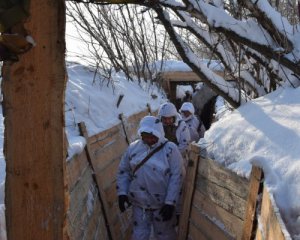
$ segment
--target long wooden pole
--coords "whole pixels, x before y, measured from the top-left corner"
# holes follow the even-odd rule
[[[8,240],[31,240],[35,239],[52,240],[65,239],[64,230],[65,193],[64,172],[66,149],[65,150],[63,105],[66,79],[65,62],[65,0],[31,0],[30,16],[25,25],[37,44],[33,49],[21,56],[19,62],[12,64],[5,63],[3,70],[3,82],[5,129],[6,188],[5,197]]]

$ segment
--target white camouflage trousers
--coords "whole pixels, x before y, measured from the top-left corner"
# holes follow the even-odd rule
[[[176,233],[175,229],[176,225],[176,219],[175,210],[172,219],[168,221],[162,221],[159,213],[160,209],[154,210],[145,210],[137,206],[133,206],[132,211],[133,209],[133,231],[132,240],[150,240],[151,230],[153,226],[154,234],[154,240],[176,240]]]

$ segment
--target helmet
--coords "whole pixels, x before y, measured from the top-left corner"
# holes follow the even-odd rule
[[[179,111],[179,112],[186,111],[190,112],[192,114],[196,113],[195,112],[195,110],[193,104],[190,102],[184,102],[181,107]]]
[[[163,117],[177,117],[178,113],[176,108],[174,104],[169,102],[167,102],[161,105],[159,110],[158,115],[160,118]]]
[[[144,132],[149,133],[155,136],[159,139],[162,139],[164,136],[164,131],[163,126],[161,122],[157,117],[151,116],[145,116],[141,121],[139,126],[138,133],[140,136],[142,132]]]

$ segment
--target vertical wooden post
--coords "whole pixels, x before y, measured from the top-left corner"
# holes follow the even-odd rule
[[[107,209],[108,211],[107,201],[105,201],[104,196],[105,198],[105,194],[103,190],[99,184],[97,180],[96,175],[95,168],[94,168],[92,156],[91,151],[89,146],[88,135],[85,124],[84,122],[80,122],[78,125],[82,136],[85,138],[87,143],[85,149],[88,161],[93,173],[92,177],[98,191],[98,198],[101,204],[101,208],[103,215],[106,227],[108,238],[110,240],[111,240],[114,238],[112,237],[113,235],[115,240],[116,239],[115,235],[116,234],[111,232],[112,225],[109,224],[112,223],[111,219],[108,215]]]
[[[66,80],[65,59],[65,0],[31,0],[30,11],[30,17],[24,25],[35,40],[37,45],[27,53],[21,56],[19,61],[11,65],[5,63],[3,70],[3,80],[5,132],[6,183],[5,190],[6,217],[8,240],[30,240],[34,239],[53,240],[65,239],[64,230],[64,218],[65,202],[64,170],[66,154],[64,134],[64,93]]]
[[[259,193],[262,192],[261,183],[262,177],[263,179],[263,174],[261,169],[255,166],[252,167],[252,168],[250,180],[250,184],[248,198],[245,214],[245,218],[241,238],[241,240],[249,240],[254,239],[253,233],[254,235],[256,230],[255,227],[254,225],[255,217],[257,202],[257,198]]]
[[[170,81],[169,84],[170,82],[170,90],[169,95],[170,93],[169,98],[169,100],[176,105],[175,102],[176,104],[176,95],[177,87],[177,83],[175,82]]]
[[[183,197],[184,197],[182,212],[179,223],[178,229],[179,231],[177,236],[177,240],[182,240],[187,239],[188,233],[189,219],[192,206],[192,200],[195,189],[195,183],[200,157],[197,153],[196,155],[197,148],[193,145],[191,145],[191,149],[189,158],[189,162],[187,167],[187,171],[184,184],[184,193]]]

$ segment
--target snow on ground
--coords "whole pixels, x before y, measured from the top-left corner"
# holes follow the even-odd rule
[[[162,70],[162,72],[180,71],[185,72],[192,71],[190,67],[188,65],[181,61],[177,60],[164,60],[164,62],[162,65],[161,61],[157,61],[154,68],[156,69],[160,69],[160,66],[163,65]],[[201,61],[202,64],[206,64],[207,67],[212,70],[217,71],[222,71],[224,70],[224,66],[222,65],[221,61],[217,60],[213,60],[203,59]]]
[[[85,139],[79,136],[77,123],[84,121],[88,131],[89,136],[96,134],[119,123],[119,114],[123,113],[126,117],[147,109],[147,104],[150,105],[151,110],[156,111],[162,102],[167,101],[163,97],[163,92],[159,90],[155,85],[143,82],[140,84],[126,80],[124,75],[120,74],[114,74],[112,83],[108,84],[107,80],[104,80],[98,77],[94,78],[94,72],[91,70],[78,64],[69,64],[68,68],[69,80],[67,84],[65,118],[67,128],[66,129],[68,140],[71,146],[68,153],[69,157],[81,151],[85,145]],[[116,107],[120,96],[123,96],[118,108]]]

